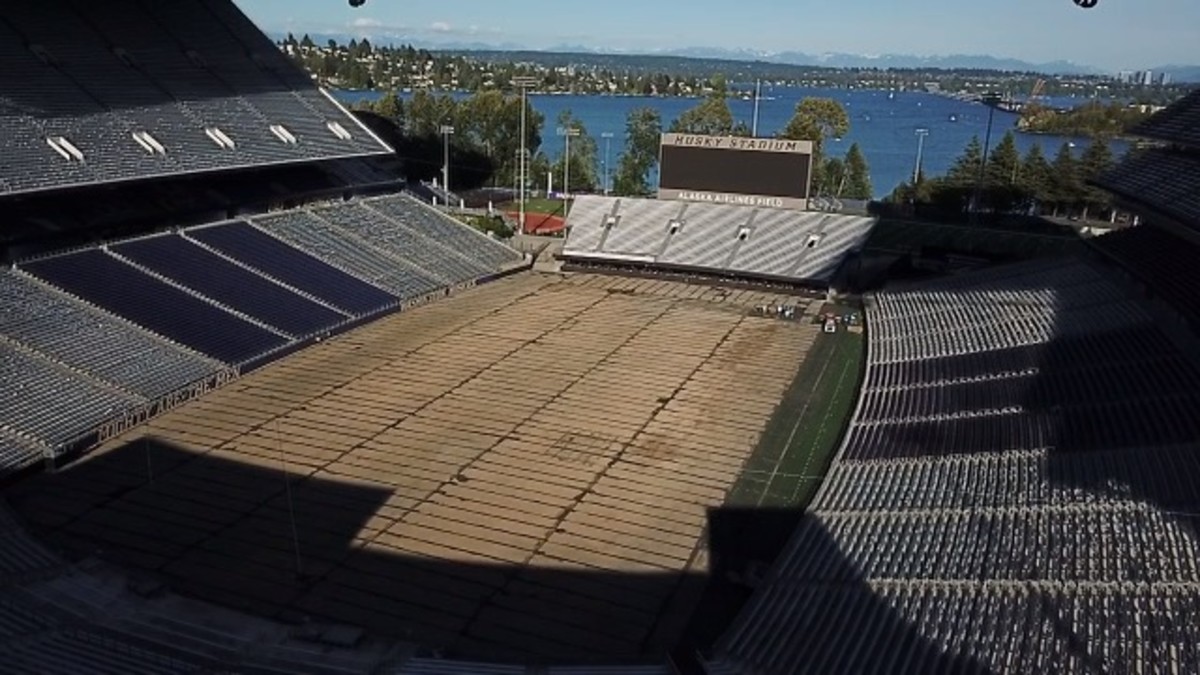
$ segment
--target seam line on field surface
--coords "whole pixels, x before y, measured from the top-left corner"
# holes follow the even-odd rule
[[[469,622],[465,632],[469,634],[482,611],[493,604],[493,600],[507,589],[514,579],[545,546],[558,531],[563,523],[579,506],[595,487],[622,458],[640,436],[676,396],[715,355],[742,323],[743,319],[733,322],[708,353],[677,386],[665,400],[658,404],[642,423],[601,470],[597,472],[581,493],[559,516],[522,565],[506,576],[504,584],[500,587],[480,605],[475,617]],[[670,297],[660,313],[610,352],[556,395],[555,400],[584,380],[592,373],[672,311],[678,308],[684,298]],[[660,602],[652,624],[647,629],[638,646],[639,652],[644,651],[646,643],[653,635],[667,605],[674,596],[674,590]],[[674,570],[680,578],[676,583],[677,587],[684,577],[683,571]],[[694,559],[695,549],[689,559],[689,564]],[[669,574],[673,571],[663,570]]]
[[[469,376],[461,380],[390,426],[379,434],[351,449],[346,454],[395,427],[406,419],[419,416],[422,411],[455,392],[519,352],[576,319],[604,300],[601,296],[595,301],[567,316],[553,326],[533,337],[516,345],[513,349],[492,360]],[[451,478],[443,481],[423,498],[417,501],[413,506],[403,509],[401,514],[394,521],[399,523],[406,516],[428,502],[434,496],[441,493],[445,486],[453,483],[453,479],[468,468],[481,457],[489,452],[499,443],[511,436],[512,430],[502,434],[497,434],[498,440],[464,463]],[[367,540],[374,543],[378,534]],[[509,307],[513,303],[506,303],[505,308]],[[512,427],[517,428],[521,422]],[[526,295],[520,299],[530,297]]]
[[[837,401],[845,382],[847,374],[850,368],[850,363],[847,359],[843,363],[841,372],[834,390],[831,394],[826,412],[814,436],[814,444],[819,441],[826,427],[829,423],[832,412],[830,408]],[[810,444],[805,463],[800,473],[801,477],[807,477],[814,457],[814,448]],[[806,478],[801,478],[795,485],[790,498],[791,503],[796,503],[801,490],[806,488]],[[773,472],[773,477],[778,474]]]
[[[534,293],[524,293],[489,312],[483,313],[449,332],[430,337],[427,342],[369,371],[350,376],[339,384],[325,386],[321,392],[307,397],[302,402],[293,402],[273,395],[255,396],[273,403],[281,403],[286,406],[283,410],[248,428],[238,435],[176,465],[167,475],[186,470],[192,463],[207,459],[210,453],[225,448],[235,441],[262,431],[265,438],[273,436],[266,431],[273,429],[273,424],[312,402],[369,374],[419,351],[440,340],[496,313]],[[184,559],[204,544],[221,536],[266,506],[284,490],[282,482],[277,489],[268,493],[241,517],[211,532],[167,560],[163,567]],[[123,498],[132,491],[143,489],[151,483],[147,482],[139,485],[133,490],[123,490],[94,505],[87,511],[57,526],[53,531],[61,531],[73,525],[88,512],[108,507],[112,503]],[[379,435],[377,434],[345,451],[336,458],[324,463],[323,468],[340,461],[346,454]],[[300,478],[294,482],[299,485],[311,477],[312,472],[289,474],[289,479]],[[403,420],[398,420],[379,433],[385,432]],[[289,472],[292,465],[289,461]],[[347,336],[354,334],[352,330]],[[186,406],[178,410],[186,410]],[[283,364],[286,360],[276,363]]]
[[[683,568],[677,572],[674,588],[664,598],[660,604],[653,623],[643,638],[639,651],[644,652],[651,647],[650,642],[657,636],[657,630],[687,579],[687,573],[706,544],[708,525],[707,520],[698,533],[696,542]],[[713,360],[721,348],[728,342],[730,338],[746,321],[744,315],[730,327],[709,353],[672,394],[669,398],[658,407],[639,431],[635,433],[633,439],[605,470],[612,467],[632,444],[650,425],[658,416],[695,377],[703,367]]]
[[[529,340],[518,344],[513,348],[487,363],[409,413],[405,414],[372,436],[366,438],[339,454],[337,458],[324,463],[322,470],[340,462],[352,453],[392,430],[405,421],[418,415],[422,411],[452,393],[490,369],[556,329],[561,325],[593,307],[597,303],[592,303],[560,322],[550,329]],[[535,290],[518,296],[458,327],[453,330],[435,337],[420,347],[389,361],[382,367],[391,366],[431,345],[435,344],[449,337],[460,333],[486,318],[490,317],[536,295],[539,291]],[[347,549],[362,548],[367,544],[372,544],[393,525],[402,521],[408,515],[427,502],[433,495],[438,494],[448,481],[444,481],[431,492],[411,506],[400,509],[400,514],[389,525],[363,540],[367,543],[356,547],[353,541],[347,543]],[[325,580],[327,576],[335,571],[343,568],[344,558],[324,574],[314,578],[310,588]],[[467,461],[467,466],[479,457]],[[303,594],[296,601],[303,599]]]
[[[812,386],[803,406],[798,414],[787,439],[783,446],[770,475],[765,484],[755,505],[761,507],[775,479],[784,460],[788,455],[789,449],[802,421],[813,400],[812,393],[818,389],[824,377],[831,359],[826,358],[818,375]]]
[[[608,468],[599,471],[591,482],[569,506],[563,509],[546,533],[535,545],[520,565],[512,565],[513,569],[505,574],[503,583],[479,603],[475,613],[468,620],[463,631],[463,636],[470,636],[472,628],[477,624],[483,611],[493,605],[496,597],[506,592],[515,579],[526,569],[533,558],[537,556],[548,541],[558,530],[566,516],[574,510]],[[556,393],[545,406],[534,411],[514,426],[514,431],[528,423],[547,406],[551,404],[602,366],[611,358],[657,322],[675,307],[675,300],[668,300],[657,314],[600,358],[590,367]],[[608,300],[611,294],[606,293],[601,297],[601,301]],[[628,444],[624,444],[618,454],[623,453]],[[484,453],[488,452],[502,441],[499,441]]]

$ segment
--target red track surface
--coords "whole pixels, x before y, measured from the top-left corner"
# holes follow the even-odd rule
[[[565,228],[565,219],[560,216],[555,216],[547,214],[526,212],[525,216],[524,229],[525,233],[530,234],[554,234],[562,232]],[[519,213],[514,211],[506,214],[515,220],[519,218]]]

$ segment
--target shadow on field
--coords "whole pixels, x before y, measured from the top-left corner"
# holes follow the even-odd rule
[[[660,663],[670,653],[680,672],[698,672],[697,653],[707,651],[750,596],[752,584],[787,541],[801,515],[796,510],[712,509],[709,519],[712,576],[642,570],[604,571],[578,564],[542,565],[455,553],[455,546],[469,536],[476,550],[505,557],[508,533],[484,526],[431,539],[396,522],[399,517],[420,521],[420,513],[398,507],[392,487],[342,480],[316,479],[285,471],[277,453],[265,452],[260,465],[223,459],[147,438],[84,460],[56,474],[41,474],[11,487],[5,496],[42,539],[74,559],[94,555],[131,569],[133,578],[156,578],[182,594],[289,623],[330,622],[361,627],[371,635],[421,644],[421,653],[451,658],[532,663]],[[904,630],[881,603],[861,609],[878,615],[872,623],[888,630]],[[828,557],[829,566],[847,565],[835,549],[813,553]],[[801,608],[816,615],[825,608]]]

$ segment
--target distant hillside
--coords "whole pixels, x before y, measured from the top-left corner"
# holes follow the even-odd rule
[[[545,50],[529,49],[513,44],[489,44],[478,42],[436,42],[416,36],[395,34],[367,35],[376,44],[407,44],[440,52],[470,53],[482,59],[528,61],[554,65],[578,64],[586,59],[589,64],[606,64],[636,69],[655,70],[668,70],[672,72],[711,71],[713,67],[731,68],[740,73],[764,75],[764,65],[798,66],[837,69],[865,69],[960,70],[1054,74],[1100,75],[1103,71],[1093,67],[1066,61],[1032,63],[1017,59],[977,55],[921,56],[891,54],[867,55],[837,53],[811,54],[796,51],[774,52],[712,48],[689,48],[665,50],[649,53],[636,53],[598,50],[579,45],[559,45]],[[322,44],[331,39],[343,44],[362,35],[336,34],[309,34],[316,43]],[[284,33],[272,32],[272,37],[278,40],[284,37]]]
[[[837,53],[811,54],[800,52],[757,53],[738,50],[718,50],[703,48],[693,48],[666,52],[680,56],[730,58],[753,58],[780,63],[837,68],[922,69],[1006,71],[1051,74],[1097,75],[1104,73],[1100,69],[1067,61],[1058,61],[1043,63],[1034,63],[1017,59],[979,55],[918,56],[896,54],[868,55]]]

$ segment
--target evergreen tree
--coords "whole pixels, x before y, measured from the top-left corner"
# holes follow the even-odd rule
[[[1052,165],[1051,182],[1051,193],[1054,204],[1054,216],[1058,215],[1060,208],[1068,212],[1082,200],[1083,187],[1079,175],[1079,168],[1076,160],[1072,155],[1069,144],[1065,142],[1060,146]]]
[[[1021,159],[1015,140],[1015,136],[1012,131],[1008,131],[990,155],[986,171],[986,183],[989,188],[1002,187],[1014,187],[1018,181]]]
[[[814,178],[815,191],[817,195],[841,197],[845,188],[847,177],[846,167],[843,161],[836,157],[831,157],[824,160],[820,165],[817,174]]]
[[[868,165],[857,143],[853,143],[848,150],[845,160],[845,189],[842,194],[849,199],[869,200],[872,196],[872,189]]]
[[[1087,219],[1089,210],[1101,211],[1111,207],[1111,196],[1105,191],[1086,183],[1097,178],[1112,169],[1114,162],[1112,153],[1105,139],[1094,139],[1084,151],[1079,162],[1079,178],[1082,189],[1081,194],[1083,206],[1083,218]]]
[[[1019,173],[1018,186],[1027,197],[1033,200],[1035,204],[1047,204],[1054,201],[1053,186],[1052,181],[1053,177],[1051,168],[1044,155],[1040,146],[1035,144],[1025,156]]]
[[[306,33],[302,38],[300,44],[301,47],[306,50],[315,48],[315,44],[309,35]]]
[[[947,186],[957,188],[966,188],[973,187],[976,183],[982,159],[982,146],[978,137],[974,135],[961,155],[957,158],[944,178]]]

